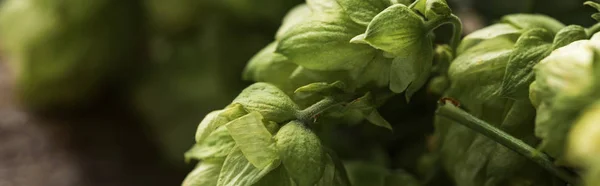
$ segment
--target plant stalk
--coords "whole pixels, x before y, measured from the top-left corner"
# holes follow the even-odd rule
[[[456,50],[459,44],[460,44],[462,31],[462,24],[459,18],[453,14],[449,14],[451,15],[440,17],[427,21],[425,24],[425,28],[429,31],[431,32],[436,29],[443,25],[447,24],[451,24],[453,27],[453,34],[449,42],[450,47],[452,48],[453,56],[457,55],[456,54]]]
[[[338,101],[332,97],[325,97],[325,98],[301,111],[300,111],[296,114],[296,118],[306,124],[311,123],[314,118],[323,112],[327,110],[332,107],[339,105],[343,103]]]
[[[595,24],[589,28],[587,30],[586,28],[586,33],[589,39],[590,38],[591,38],[592,35],[600,31],[600,23],[596,23],[598,24]]]
[[[436,112],[437,115],[445,117],[463,125],[495,141],[527,158],[536,163],[557,177],[573,185],[576,185],[578,179],[571,173],[564,169],[555,166],[549,157],[544,153],[539,151],[520,140],[505,132],[468,113],[452,104],[441,103]]]

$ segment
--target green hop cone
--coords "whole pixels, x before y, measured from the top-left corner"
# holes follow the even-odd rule
[[[276,144],[281,156],[283,165],[298,186],[311,186],[318,182],[322,176],[324,171],[324,151],[320,140],[317,135],[305,126],[300,121],[291,121],[283,126],[275,136]]]
[[[575,122],[572,128],[569,132],[567,148],[567,158],[570,163],[581,167],[588,168],[588,166],[593,165],[596,161],[600,162],[600,157],[597,156],[600,154],[600,125],[597,124],[600,118],[600,102],[596,101],[595,103],[585,109]]]
[[[554,27],[545,25],[533,27],[534,23],[543,22],[533,20],[531,24],[519,23],[532,26],[526,29],[511,22],[502,22],[483,29],[466,36],[460,46],[456,57],[450,65],[448,75],[450,86],[443,95],[457,99],[462,107],[471,114],[504,131],[530,145],[536,146],[538,141],[534,133],[534,122],[536,115],[535,109],[529,101],[528,88],[534,76],[533,67],[552,51],[557,31],[546,29]],[[542,169],[523,157],[493,140],[443,117],[436,117],[435,126],[440,148],[440,157],[444,166],[457,185],[518,185],[525,184],[542,185],[553,184],[556,180],[545,178],[549,175]],[[555,25],[553,20],[548,25]],[[507,19],[514,19],[510,15]]]
[[[600,180],[600,157],[597,155],[600,154],[600,126],[598,122],[600,118],[600,102],[597,101],[590,106],[586,108],[578,118],[569,132],[567,141],[566,158],[569,164],[585,170],[583,174],[583,185],[590,186],[597,185]]]
[[[307,84],[317,82],[329,82],[342,81],[351,89],[388,87],[394,92],[398,93],[406,91],[407,99],[425,84],[430,72],[433,55],[432,35],[431,31],[439,26],[448,22],[453,17],[444,0],[429,0],[425,8],[434,20],[426,22],[424,18],[408,7],[395,1],[381,0],[311,0],[305,5],[300,5],[290,11],[286,16],[276,36],[276,40],[260,52],[250,61],[244,73],[244,78],[248,80],[263,81],[269,82],[281,87],[286,92]],[[460,34],[460,23],[455,19],[455,32]],[[294,85],[285,84],[285,79],[290,79]],[[290,76],[286,75],[295,68]]]
[[[530,96],[531,102],[535,104],[537,110],[535,134],[542,139],[542,143],[537,147],[557,159],[558,163],[564,163],[565,142],[568,132],[583,109],[592,103],[597,99],[596,93],[597,81],[595,75],[593,65],[597,59],[596,53],[600,48],[600,43],[596,35],[590,40],[586,40],[576,41],[555,50],[535,66],[536,81],[530,85]]]

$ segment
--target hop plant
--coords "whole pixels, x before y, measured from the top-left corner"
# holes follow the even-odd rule
[[[273,41],[250,60],[243,74],[244,79],[262,82],[247,87],[226,109],[209,114],[199,126],[195,146],[186,154],[187,158],[200,160],[198,167],[188,175],[184,185],[338,185],[361,184],[360,180],[346,177],[345,169],[329,148],[325,147],[314,129],[325,123],[346,123],[351,116],[392,130],[391,126],[376,110],[394,94],[403,93],[407,101],[435,75],[429,86],[431,92],[443,95],[435,120],[435,144],[430,153],[423,157],[429,170],[440,163],[454,183],[458,185],[543,185],[579,184],[578,176],[558,165],[585,168],[586,184],[593,184],[598,171],[598,159],[592,155],[595,151],[582,143],[580,136],[594,137],[596,129],[589,122],[594,119],[595,107],[590,107],[597,96],[592,64],[597,46],[593,35],[600,27],[585,28],[577,25],[566,25],[550,17],[537,14],[513,14],[502,17],[497,23],[470,34],[460,40],[461,24],[444,0],[418,0],[410,4],[384,0],[308,0],[306,4],[298,5],[287,14]],[[411,175],[370,167],[384,180],[373,184],[396,184],[400,180],[409,185],[419,185]],[[434,30],[445,24],[453,25],[453,36],[446,45],[434,45]],[[359,168],[350,170],[358,176],[363,170]]]

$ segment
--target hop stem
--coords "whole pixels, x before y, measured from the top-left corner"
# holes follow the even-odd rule
[[[544,153],[539,151],[520,140],[491,125],[460,109],[452,104],[441,103],[435,114],[445,117],[463,125],[495,141],[529,159],[533,161],[557,177],[573,185],[576,185],[577,179],[573,174],[561,168],[555,166],[548,156]]]
[[[589,28],[587,30],[586,28],[586,32],[589,39],[593,34],[594,34],[600,31],[600,23],[596,23],[598,24],[595,24]]]
[[[314,118],[323,112],[334,106],[339,105],[343,103],[338,101],[332,97],[325,97],[325,98],[314,104],[301,111],[299,111],[296,115],[297,119],[301,121],[306,124],[311,123]]]
[[[462,29],[462,24],[459,18],[453,14],[449,14],[451,15],[436,18],[428,21],[425,24],[426,29],[430,31],[431,32],[441,26],[447,24],[451,24],[453,27],[453,33],[452,37],[449,42],[450,47],[452,48],[453,53],[454,57],[456,55],[455,51],[459,44],[461,39]]]

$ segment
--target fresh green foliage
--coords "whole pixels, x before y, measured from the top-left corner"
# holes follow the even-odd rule
[[[553,18],[539,14],[517,14],[505,15],[496,23],[465,36],[459,44],[459,36],[462,30],[461,24],[444,0],[418,0],[409,5],[387,0],[308,0],[306,4],[299,5],[289,12],[276,35],[275,40],[251,59],[244,72],[244,79],[271,83],[257,83],[244,90],[234,102],[253,112],[243,117],[254,118],[252,122],[237,123],[233,121],[225,125],[245,157],[258,170],[269,167],[268,163],[281,161],[281,166],[268,169],[273,171],[257,184],[278,183],[282,185],[419,185],[432,183],[437,174],[434,170],[441,165],[455,185],[559,185],[566,181],[572,183],[576,182],[560,168],[556,167],[545,154],[542,159],[532,155],[522,156],[523,151],[508,143],[517,143],[531,150],[533,145],[565,165],[589,166],[588,178],[592,178],[598,161],[583,143],[581,136],[593,137],[597,132],[590,125],[593,115],[577,120],[582,112],[600,93],[596,91],[592,66],[597,45],[594,38],[587,40],[596,29],[573,25],[566,26]],[[486,137],[442,116],[436,116],[433,152],[423,156],[427,163],[418,172],[429,177],[420,181],[405,171],[391,171],[376,164],[345,163],[345,168],[340,168],[337,158],[330,153],[313,130],[328,124],[354,117],[391,130],[393,126],[379,112],[377,108],[390,99],[385,93],[403,93],[407,101],[422,87],[427,84],[431,75],[437,76],[430,81],[430,91],[451,98],[474,117],[491,124],[486,127],[502,131],[514,141]],[[435,46],[433,30],[445,24],[452,24],[454,33],[448,44]],[[572,162],[564,163],[565,141],[569,137],[573,154],[567,154]],[[268,124],[272,126],[276,148],[272,149]],[[581,128],[569,135],[570,128],[576,120]],[[349,171],[349,181],[340,173],[340,169]],[[558,178],[549,179],[551,173]],[[277,125],[283,125],[276,133]],[[247,179],[259,179],[252,175]],[[258,183],[254,180],[245,185]],[[264,157],[259,163],[257,157]],[[275,149],[279,154],[274,156]]]
[[[460,101],[461,106],[477,117],[489,123],[530,144],[534,144],[533,128],[534,110],[527,99],[527,94],[517,92],[521,97],[510,99],[497,95],[496,91],[501,89],[506,70],[509,66],[511,55],[516,49],[518,41],[509,35],[500,36],[484,39],[476,44],[465,48],[451,64],[448,73],[451,84],[444,96],[455,98]],[[542,169],[533,165],[524,158],[505,147],[486,137],[478,134],[444,117],[437,117],[436,122],[436,134],[439,140],[441,158],[446,169],[457,185],[518,185],[528,183],[536,185],[546,185],[551,184],[552,180],[547,178]],[[524,35],[518,39],[526,38],[530,36]]]

